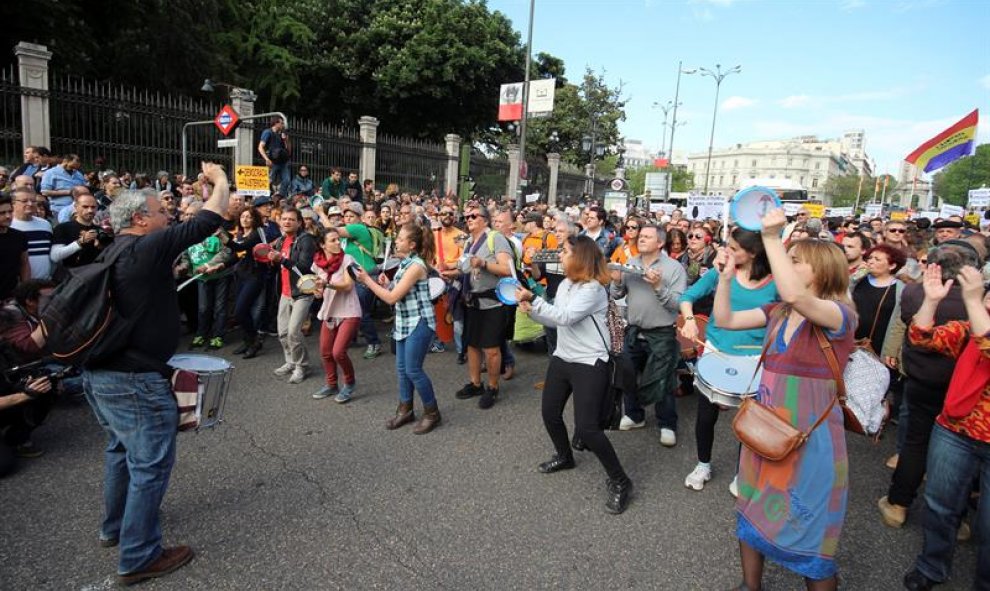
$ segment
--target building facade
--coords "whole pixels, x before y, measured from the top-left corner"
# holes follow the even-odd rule
[[[872,164],[863,147],[864,139],[862,130],[848,133],[840,139],[820,139],[816,136],[801,136],[787,140],[750,142],[712,151],[710,169],[708,169],[708,152],[693,153],[688,155],[687,171],[694,173],[695,187],[704,188],[707,172],[709,193],[729,195],[758,179],[785,187],[797,187],[807,190],[809,199],[827,200],[824,192],[826,181],[833,176],[872,174]]]

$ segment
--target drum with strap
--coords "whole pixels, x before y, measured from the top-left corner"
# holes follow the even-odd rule
[[[759,388],[762,371],[759,356],[730,356],[706,346],[706,353],[698,360],[695,375],[695,385],[700,392],[713,403],[727,407],[739,407],[745,398],[754,396]]]

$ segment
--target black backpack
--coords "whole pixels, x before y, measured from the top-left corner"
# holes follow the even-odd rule
[[[112,292],[113,268],[118,258],[124,253],[133,250],[134,240],[118,240],[97,257],[93,263],[69,270],[69,277],[56,287],[50,300],[40,313],[42,331],[46,340],[46,346],[52,358],[63,364],[80,366],[106,359],[126,347],[133,323],[121,316],[116,308]]]

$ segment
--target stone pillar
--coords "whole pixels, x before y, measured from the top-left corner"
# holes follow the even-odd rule
[[[509,167],[507,183],[506,198],[516,200],[518,196],[517,191],[519,186],[520,150],[518,144],[510,144],[507,149]]]
[[[621,179],[625,180],[625,173],[626,169],[624,167],[620,167],[615,169],[614,174],[615,178]]]
[[[19,84],[32,94],[21,93],[22,144],[24,148],[35,145],[51,148],[51,135],[48,92],[49,88],[49,64],[52,54],[44,45],[21,42],[14,47],[14,53],[18,60]]]
[[[235,133],[236,145],[233,149],[233,167],[235,171],[237,166],[254,164],[255,158],[260,158],[257,149],[254,130],[268,127],[268,121],[254,120],[248,120],[241,123]],[[241,119],[254,115],[254,105],[257,97],[251,90],[233,87],[230,91],[230,98],[231,106]],[[195,175],[196,166],[193,170]]]
[[[457,194],[458,190],[459,161],[460,153],[461,137],[456,134],[447,134],[445,137],[447,160],[445,179],[445,194]]]
[[[362,144],[360,162],[359,167],[361,180],[369,179],[373,181],[376,179],[376,160],[377,128],[380,122],[377,118],[369,116],[363,116],[359,118],[360,134],[360,140]]]
[[[560,159],[560,154],[556,153],[547,153],[547,158],[549,169],[549,179],[547,203],[550,208],[556,207],[557,188]]]
[[[585,164],[585,171],[586,181],[585,190],[590,198],[594,198],[594,179],[595,167],[593,163]]]

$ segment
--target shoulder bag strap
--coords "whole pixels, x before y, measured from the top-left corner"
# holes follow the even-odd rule
[[[816,336],[821,349],[824,354],[836,384],[836,396],[841,403],[845,405],[846,397],[846,390],[844,380],[838,364],[837,358],[832,345],[819,326],[814,325],[813,330]]]
[[[749,383],[746,390],[749,392],[760,369],[764,364],[765,358],[771,345],[775,340],[783,323],[783,318],[786,314],[785,306],[781,305],[773,311],[767,319],[767,327],[771,329],[763,347],[760,358]]]
[[[897,284],[895,279],[887,288],[884,292],[882,297],[878,305],[868,338],[868,339],[872,344],[872,341],[881,311],[886,298],[892,288]],[[863,279],[869,281],[866,277]]]

